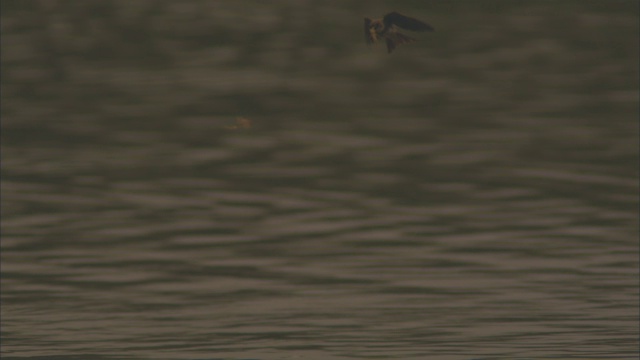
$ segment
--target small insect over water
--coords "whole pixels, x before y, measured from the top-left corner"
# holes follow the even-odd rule
[[[251,128],[251,122],[249,119],[242,117],[236,117],[234,125],[225,126],[225,129],[232,130],[243,130]]]
[[[364,33],[367,44],[371,44],[376,42],[385,37],[388,53],[390,53],[399,45],[417,41],[415,39],[398,32],[398,28],[414,31],[434,31],[433,27],[419,20],[394,12],[385,15],[383,19],[376,19],[364,18]]]

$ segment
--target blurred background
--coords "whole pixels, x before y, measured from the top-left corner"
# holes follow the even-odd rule
[[[137,0],[65,1],[3,0],[1,5],[2,358],[57,359],[479,359],[501,358],[626,359],[638,356],[639,1],[631,0],[506,1],[258,0]],[[379,18],[392,10],[431,23],[436,33],[405,33],[419,40],[388,55],[384,44],[364,44],[363,17]]]

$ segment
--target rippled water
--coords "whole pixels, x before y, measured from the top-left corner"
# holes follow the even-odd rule
[[[394,8],[428,21],[438,29],[388,56],[382,46],[367,48],[361,40],[361,18],[391,9],[383,1],[298,1],[258,2],[170,1],[34,2],[25,0],[2,3],[2,358],[63,359],[632,359],[638,357],[638,2],[626,1],[505,2],[497,1],[438,3],[394,2]],[[236,117],[248,118],[252,127],[232,129]]]

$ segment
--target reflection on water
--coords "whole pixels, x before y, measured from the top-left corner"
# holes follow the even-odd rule
[[[2,358],[90,358],[323,359],[632,358],[638,354],[638,44],[638,3],[627,1],[589,3],[577,1],[517,3],[495,0],[417,5],[409,1],[394,2],[394,7],[433,24],[439,31],[388,56],[383,49],[368,49],[361,38],[362,16],[378,16],[389,9],[383,2],[230,2],[157,0],[84,2],[10,1],[2,3]]]

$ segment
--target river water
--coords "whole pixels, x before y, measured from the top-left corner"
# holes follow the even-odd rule
[[[78,2],[21,0],[2,2],[2,358],[25,359],[634,359],[639,355],[638,264],[638,1],[458,1],[454,2],[378,1],[123,1]],[[383,45],[366,46],[362,38],[362,16],[380,16],[393,9],[430,22],[437,32],[414,34],[418,40],[388,55]]]

